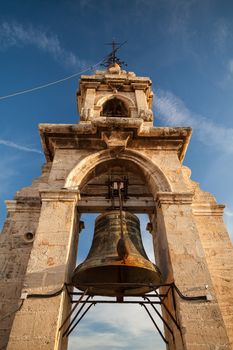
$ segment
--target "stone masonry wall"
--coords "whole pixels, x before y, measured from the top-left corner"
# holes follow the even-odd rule
[[[50,166],[48,162],[42,169],[42,175],[33,181],[32,185],[24,188],[16,193],[14,200],[6,201],[7,209],[7,217],[0,238],[0,321],[0,349],[5,350],[14,318],[17,310],[21,303],[20,299],[22,287],[30,255],[33,245],[36,231],[39,219],[41,206],[39,194],[39,187],[47,183]],[[28,232],[33,235],[27,236]]]
[[[13,202],[10,206],[15,206],[9,210],[5,225],[2,233],[0,236],[0,247],[1,251],[0,260],[0,275],[1,273],[0,283],[0,350],[5,349],[14,317],[20,303],[20,295],[27,266],[33,243],[33,241],[28,242],[24,235],[28,232],[35,233],[38,222],[40,210],[40,204],[27,202],[19,204]]]

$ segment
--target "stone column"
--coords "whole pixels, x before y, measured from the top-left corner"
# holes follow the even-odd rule
[[[190,296],[208,295],[209,301],[189,301],[181,299],[176,292],[174,293],[176,310],[172,307],[171,296],[167,299],[167,305],[176,317],[181,328],[180,337],[178,337],[178,331],[174,324],[163,309],[164,315],[176,334],[174,343],[169,336],[169,349],[182,350],[206,350],[219,349],[230,350],[229,340],[210,276],[206,259],[192,211],[192,193],[157,193],[157,237],[155,237],[155,252],[161,251],[157,257],[157,262],[165,278],[166,283],[174,282],[183,294]]]
[[[23,290],[31,295],[35,294],[46,295],[61,290],[65,282],[70,282],[70,275],[75,265],[77,246],[77,221],[78,219],[76,209],[77,193],[73,192],[61,191],[56,192],[48,191],[43,191],[41,195],[42,204],[41,213],[33,247],[27,269]],[[66,341],[62,339],[59,328],[69,309],[68,296],[65,287],[60,294],[50,298],[43,298],[38,296],[34,298],[27,298],[23,301],[21,309],[16,313],[7,349],[10,350],[30,350],[34,349],[39,350],[62,350],[66,349]]]

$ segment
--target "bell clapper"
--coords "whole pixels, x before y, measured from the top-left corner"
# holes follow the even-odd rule
[[[122,182],[118,182],[117,184],[118,188],[119,204],[120,208],[120,223],[121,237],[118,242],[117,245],[117,252],[119,257],[123,260],[123,264],[126,264],[126,260],[129,254],[126,243],[124,237],[123,226],[122,207],[122,199],[121,194]]]

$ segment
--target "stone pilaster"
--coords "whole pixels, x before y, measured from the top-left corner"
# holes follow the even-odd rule
[[[166,253],[164,258],[161,252],[158,256],[158,264],[162,269],[163,274],[165,278],[165,282],[174,282],[183,294],[191,296],[208,295],[209,301],[187,301],[182,299],[175,293],[176,309],[176,313],[181,329],[182,341],[183,345],[171,344],[171,349],[203,350],[212,349],[231,349],[216,295],[208,269],[208,266],[203,248],[201,244],[197,227],[195,222],[191,205],[193,193],[164,193],[157,193],[157,239],[155,239],[156,251],[159,247]],[[171,321],[171,326],[177,334],[177,331]],[[162,268],[166,265],[166,269]]]
[[[19,300],[21,293],[22,286],[29,258],[32,248],[35,232],[37,228],[40,212],[41,203],[35,198],[25,198],[20,200],[14,200],[6,201],[7,211],[7,218],[0,237],[0,248],[1,252],[0,257],[0,336],[0,349],[5,349],[7,344],[14,316],[19,304]]]
[[[78,197],[76,192],[61,191],[55,192],[47,191],[41,192],[41,198],[42,202],[41,213],[33,247],[30,257],[24,281],[24,286],[23,291],[31,295],[36,294],[41,294],[46,295],[61,289],[70,279],[70,275],[75,265],[75,261],[77,248],[77,219],[76,205]],[[42,298],[38,297],[25,299],[20,310],[16,313],[7,349],[10,350],[41,349],[46,350],[58,350],[66,348],[66,344],[62,340],[59,330],[62,321],[68,312],[66,299],[68,298],[65,288],[60,294],[51,298]]]

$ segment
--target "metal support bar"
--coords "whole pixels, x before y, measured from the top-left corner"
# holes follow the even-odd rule
[[[85,311],[77,321],[74,325],[69,331],[66,335],[66,331],[63,335],[64,338],[65,334],[67,338],[69,335],[78,324],[88,311],[93,305],[95,305],[94,301],[93,303],[91,303]]]
[[[86,304],[86,303],[90,298],[90,297],[89,295],[82,305],[74,317],[71,321],[69,325],[65,331],[63,335],[63,336],[67,333],[74,322],[82,310]]]
[[[121,303],[126,304],[139,304],[141,303],[141,299],[140,301],[125,301],[125,299],[122,303],[122,301],[104,300],[95,300],[96,303],[101,304],[123,304]],[[143,302],[146,304],[150,304],[150,305],[154,304],[161,305],[161,302],[159,301],[147,301]],[[90,301],[84,300],[86,301],[81,301],[80,304],[89,304],[93,302],[94,301]]]
[[[146,305],[151,305],[156,313],[160,318],[168,330],[171,334],[174,342],[174,334],[172,329],[167,322],[159,312],[154,305],[162,305],[167,313],[178,329],[181,334],[181,329],[176,319],[170,311],[166,305],[164,301],[168,297],[170,290],[172,294],[172,298],[173,306],[176,314],[176,305],[174,291],[175,291],[181,299],[188,301],[196,301],[198,300],[203,301],[207,301],[207,297],[203,295],[199,296],[187,296],[183,295],[176,285],[172,283],[160,285],[156,285],[141,283],[93,283],[89,283],[84,293],[78,292],[69,292],[67,288],[67,290],[70,296],[81,296],[77,301],[71,300],[72,303],[76,303],[74,307],[64,321],[59,330],[62,329],[77,307],[80,305],[80,309],[79,309],[67,328],[63,334],[63,337],[69,335],[82,319],[88,311],[92,306],[98,303],[103,304],[117,304],[121,303],[130,304],[139,304],[144,307],[151,320],[165,343],[168,344],[168,342],[162,333],[151,314]],[[116,287],[124,289],[127,288],[127,289],[144,286],[148,286],[153,290],[155,294],[147,294],[138,296],[134,295],[128,295],[124,297],[133,297],[135,298],[140,297],[144,299],[144,301],[138,300],[126,300],[122,301],[116,300],[96,300],[90,301],[88,300],[96,295],[91,294],[92,287],[95,287],[99,285],[102,286],[107,285],[110,287]],[[161,287],[168,287],[166,293],[158,293],[157,289]],[[76,322],[78,316],[84,308],[86,304],[89,304],[86,310],[82,314]],[[152,300],[149,298],[158,298],[158,301]],[[86,300],[82,300],[85,295],[88,295]]]
[[[71,316],[75,310],[82,300],[84,296],[85,296],[88,291],[88,290],[87,288],[84,292],[79,294],[80,295],[81,295],[79,299],[78,300],[77,302],[76,300],[76,304],[68,315],[63,322],[59,329],[59,331],[61,330],[67,321]],[[72,299],[71,302],[72,303],[73,303]],[[71,293],[68,294],[71,295]],[[68,289],[67,290],[69,293]]]
[[[149,303],[152,307],[156,313],[160,318],[163,322],[164,324],[172,335],[173,339],[174,342],[174,336],[173,331],[170,327],[166,321],[155,307],[153,304],[154,303],[149,301],[151,300],[147,297],[144,297],[144,299],[148,300]],[[146,303],[145,301],[144,304]]]
[[[193,296],[189,296],[183,295],[179,289],[175,284],[174,282],[172,285],[175,290],[181,299],[188,301],[195,301],[200,300],[207,301],[207,296],[205,295]]]
[[[160,297],[156,290],[154,290],[155,292],[158,296],[160,300],[161,304],[164,308],[168,314],[171,318],[174,323],[175,323],[176,327],[180,330],[180,327],[176,320],[172,314],[168,309],[166,305],[164,303],[162,298],[160,298]]]
[[[139,304],[144,307],[149,316],[151,320],[155,326],[160,335],[165,343],[168,344],[168,342],[162,333],[157,324],[153,318],[151,314],[144,303]]]
[[[81,292],[70,292],[68,293],[72,296],[78,296],[84,294]],[[147,296],[151,298],[158,298],[158,296],[157,295],[149,294],[144,294],[143,297],[147,297]],[[129,295],[125,296],[126,298],[130,297],[131,298],[137,298],[140,296],[136,295]],[[160,297],[165,297],[167,296],[167,292],[166,294],[159,294]]]

